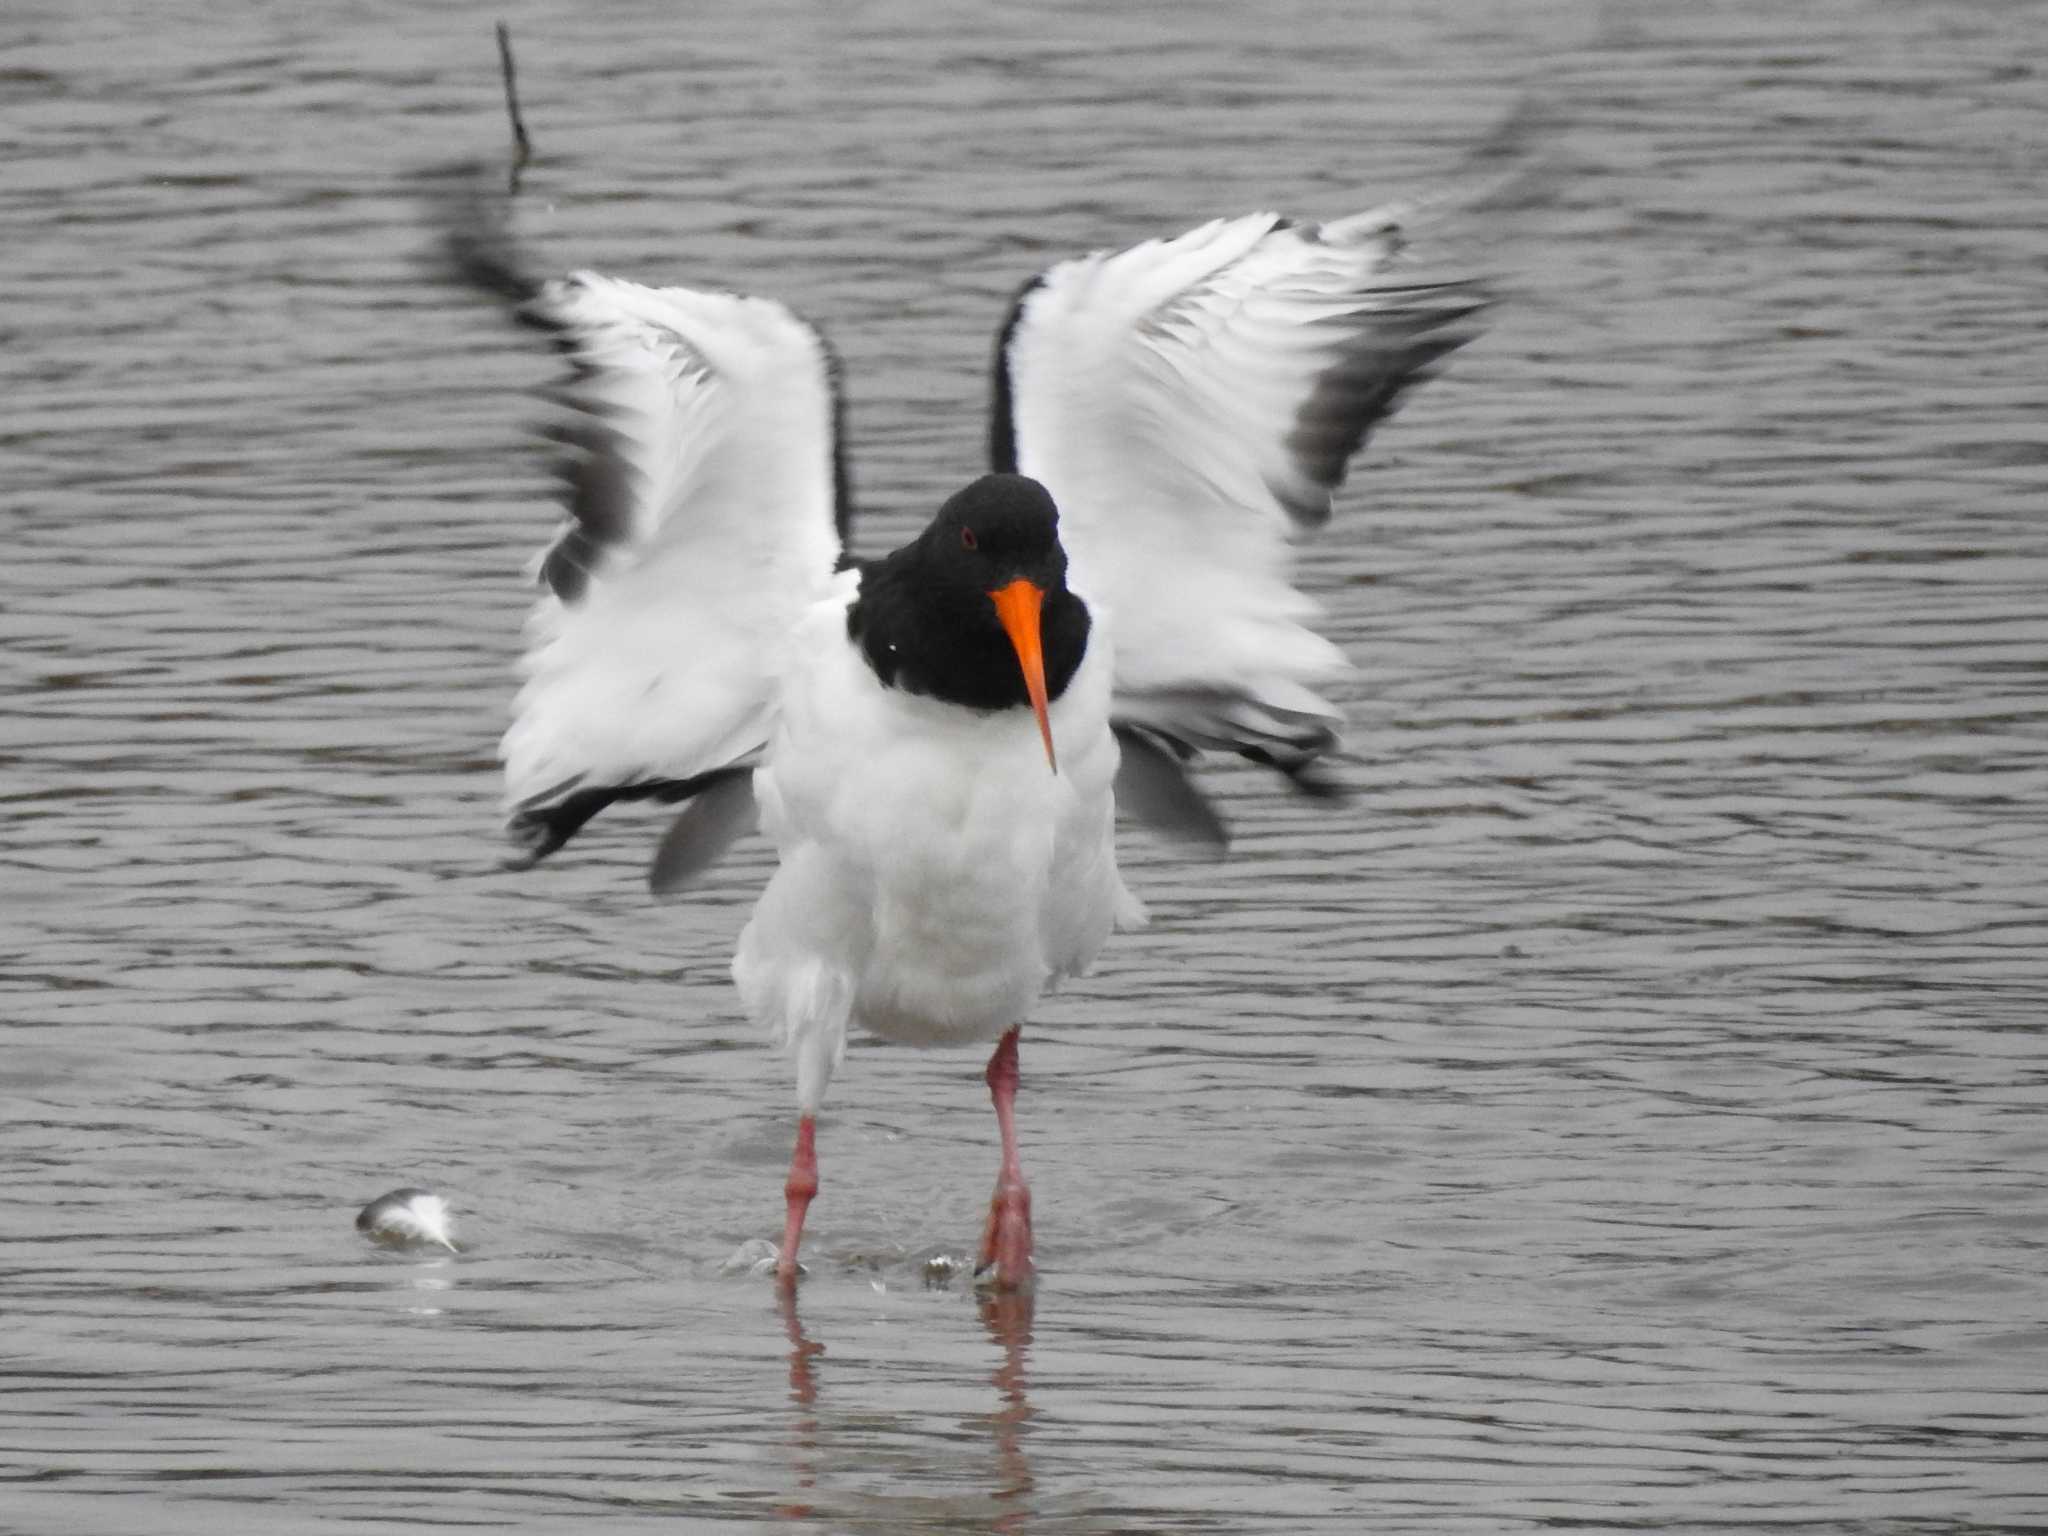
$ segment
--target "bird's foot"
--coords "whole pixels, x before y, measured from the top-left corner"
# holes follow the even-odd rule
[[[1021,1181],[1001,1183],[992,1199],[974,1277],[976,1288],[1009,1292],[1028,1290],[1033,1283],[1032,1234],[1029,1189]]]

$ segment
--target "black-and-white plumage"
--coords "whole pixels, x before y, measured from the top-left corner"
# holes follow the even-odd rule
[[[1220,842],[1222,829],[1183,762],[1200,748],[1233,751],[1297,777],[1334,743],[1339,712],[1321,693],[1347,664],[1309,625],[1316,608],[1290,581],[1291,539],[1324,523],[1351,458],[1404,393],[1472,334],[1488,294],[1477,280],[1416,275],[1402,263],[1404,211],[1389,208],[1317,226],[1260,213],[1057,264],[1021,290],[999,335],[990,430],[992,471],[949,500],[918,539],[878,561],[850,557],[835,361],[816,329],[773,301],[582,275],[543,284],[525,276],[494,213],[472,195],[452,232],[460,270],[553,338],[572,370],[556,393],[569,518],[542,563],[514,722],[503,743],[510,827],[526,863],[548,855],[616,799],[688,802],[654,861],[657,889],[686,881],[759,817],[781,861],[740,941],[733,974],[750,1011],[795,1059],[801,1120],[781,1269],[787,1280],[815,1177],[811,1122],[853,1025],[913,1043],[1002,1039],[989,1070],[1006,1153],[981,1257],[1006,1284],[1029,1276],[1029,1220],[1009,1117],[1018,1026],[1047,984],[1085,969],[1111,931],[1143,916],[1118,874],[1112,829],[1116,803],[1182,834]]]
[[[518,275],[507,246],[473,225],[463,246],[470,272],[520,300],[520,317],[552,336],[572,371],[553,396],[566,410],[553,429],[569,517],[537,569],[543,592],[529,621],[523,685],[502,747],[510,830],[528,863],[548,855],[606,805],[620,799],[682,800],[732,779],[755,760],[773,722],[776,643],[828,580],[842,547],[835,363],[819,333],[773,301],[683,289],[657,290],[588,273],[541,285]]]
[[[1032,282],[1016,299],[999,354],[992,452],[996,469],[1014,469],[1045,483],[1061,510],[1062,537],[1089,598],[1116,614],[1117,722],[1297,771],[1335,744],[1339,712],[1315,690],[1348,669],[1344,657],[1303,623],[1316,609],[1290,582],[1291,536],[1325,524],[1351,458],[1372,430],[1441,357],[1471,338],[1487,292],[1474,280],[1423,281],[1401,275],[1399,211],[1390,208],[1319,226],[1263,214],[1212,222],[1178,237],[1063,262]]]

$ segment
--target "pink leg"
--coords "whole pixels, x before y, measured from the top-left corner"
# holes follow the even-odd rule
[[[1023,1290],[1030,1286],[1033,1274],[1030,1193],[1021,1172],[1014,1123],[1014,1100],[1019,1078],[1018,1059],[1019,1027],[1013,1027],[1003,1035],[985,1071],[1001,1135],[1002,1159],[978,1258],[977,1279],[1000,1290]]]
[[[797,1251],[808,1206],[820,1187],[815,1149],[815,1124],[813,1115],[800,1116],[795,1148],[785,1185],[786,1219],[783,1239],[776,1267],[776,1276],[783,1286],[792,1288],[798,1276]]]

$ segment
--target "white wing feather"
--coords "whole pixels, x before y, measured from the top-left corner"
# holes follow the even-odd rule
[[[1389,279],[1402,242],[1392,207],[1317,228],[1262,214],[1212,222],[1178,237],[1062,263],[1021,294],[1005,334],[994,433],[995,462],[1044,482],[1057,502],[1074,585],[1113,626],[1118,717],[1186,742],[1227,747],[1294,770],[1331,744],[1339,712],[1314,691],[1348,669],[1341,652],[1303,625],[1317,608],[1291,585],[1291,535],[1328,519],[1331,493],[1369,430],[1436,359],[1474,334],[1467,322],[1487,301],[1478,283]]]
[[[675,288],[655,289],[585,273],[541,287],[525,318],[554,334],[576,373],[559,397],[578,414],[554,434],[568,446],[571,517],[540,567],[546,587],[529,622],[523,684],[502,749],[514,833],[539,855],[559,842],[546,820],[573,796],[621,786],[687,780],[749,762],[766,743],[773,721],[778,650],[802,610],[827,589],[840,548],[836,526],[832,363],[821,337],[788,310],[768,300]]]

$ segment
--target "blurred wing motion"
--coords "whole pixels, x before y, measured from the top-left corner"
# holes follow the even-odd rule
[[[781,646],[803,609],[826,590],[841,548],[835,364],[821,336],[784,307],[763,299],[677,288],[653,289],[588,273],[540,284],[523,276],[503,236],[473,203],[471,218],[451,232],[450,249],[468,280],[515,303],[521,321],[550,335],[570,363],[570,378],[551,396],[565,411],[548,433],[561,447],[567,520],[538,565],[542,593],[531,617],[514,722],[503,740],[509,832],[527,865],[553,852],[603,807],[618,799],[695,800],[656,855],[655,884],[666,889],[707,863],[751,821],[747,772],[769,740]]]
[[[1302,624],[1317,609],[1290,584],[1290,538],[1329,519],[1332,494],[1370,431],[1443,356],[1471,338],[1490,295],[1476,280],[1424,281],[1398,273],[1405,208],[1391,206],[1318,227],[1264,214],[1211,222],[1181,236],[1055,265],[1019,294],[1000,341],[991,442],[993,465],[1040,479],[1056,499],[1076,590],[1107,613],[1115,648],[1116,711],[1127,754],[1142,759],[1154,802],[1171,801],[1174,758],[1194,746],[1232,750],[1296,777],[1333,744],[1340,713],[1314,690],[1349,669],[1340,651]],[[1165,806],[1160,817],[1189,836],[1207,837],[1194,813]]]

